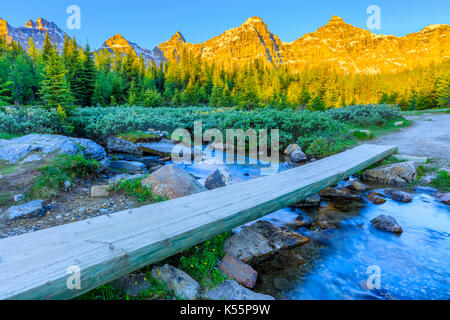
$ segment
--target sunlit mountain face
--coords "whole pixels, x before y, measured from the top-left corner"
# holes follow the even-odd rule
[[[256,60],[269,67],[285,66],[293,72],[301,72],[308,69],[321,68],[348,74],[372,74],[397,72],[444,61],[450,59],[450,25],[431,25],[418,32],[412,33],[404,37],[398,37],[390,35],[377,35],[369,31],[345,23],[342,18],[335,16],[324,26],[311,33],[306,34],[291,43],[284,42],[276,35],[272,33],[266,23],[259,17],[251,17],[240,26],[226,31],[220,35],[201,43],[189,44],[179,31],[169,40],[152,49],[146,49],[118,34],[106,40],[100,49],[126,54],[128,50],[147,61],[153,61],[157,64],[167,61],[178,61],[183,54],[198,57],[207,62],[216,64],[228,69],[244,66]],[[0,34],[4,35],[8,41],[14,40],[20,43],[25,49],[31,36],[38,48],[42,48],[47,31],[51,42],[60,50],[63,46],[65,34],[55,23],[40,18],[35,21],[29,20],[24,27],[15,28],[9,25],[6,20],[0,19]]]

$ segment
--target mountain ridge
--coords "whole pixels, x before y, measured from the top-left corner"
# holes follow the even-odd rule
[[[221,34],[203,42],[193,44],[188,42],[181,32],[177,31],[169,40],[152,49],[146,49],[118,34],[106,40],[100,49],[105,49],[111,52],[119,51],[122,55],[130,50],[147,61],[153,61],[157,64],[167,61],[179,60],[184,53],[199,57],[207,62],[222,66],[226,69],[241,67],[259,59],[266,67],[285,66],[295,72],[300,72],[316,67],[329,69],[348,74],[372,74],[398,72],[433,63],[439,63],[450,59],[450,26],[445,24],[436,24],[428,26],[419,31],[400,37],[392,35],[377,35],[368,30],[356,27],[346,23],[341,17],[333,16],[328,23],[314,31],[306,34],[291,42],[283,42],[277,35],[272,33],[266,23],[260,17],[255,16],[249,18],[239,26],[225,31]],[[62,48],[65,33],[52,22],[40,18],[35,21],[29,20],[24,27],[13,28],[4,20],[0,19],[0,35],[5,35],[8,41],[16,40],[24,47],[32,35],[40,49],[42,47],[45,33],[49,32],[50,40],[55,43],[58,49]]]

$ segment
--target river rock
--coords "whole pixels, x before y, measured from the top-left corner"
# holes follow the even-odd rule
[[[224,244],[224,251],[248,264],[253,264],[258,263],[270,257],[279,251],[289,249],[304,244],[307,240],[298,233],[292,232],[284,228],[279,228],[267,221],[259,220],[251,225],[243,227],[241,231],[226,240]]]
[[[19,202],[25,199],[25,195],[23,194],[19,194],[14,196],[14,200],[15,202]]]
[[[107,150],[111,153],[115,152],[133,154],[142,154],[142,151],[137,144],[134,143],[121,138],[113,137],[109,137],[107,140]]]
[[[229,277],[237,281],[241,285],[247,288],[252,289],[256,284],[258,274],[250,265],[246,264],[240,260],[229,254],[226,254],[219,265],[219,270]]]
[[[224,251],[229,254],[238,258],[244,262],[251,264],[262,261],[266,259],[274,254],[274,248],[270,245],[268,240],[260,234],[252,230],[245,226],[241,231],[225,240],[224,247]]]
[[[412,201],[412,195],[409,194],[409,193],[393,189],[386,189],[383,191],[385,195],[392,199],[392,200],[401,202],[406,203],[408,203]]]
[[[155,155],[162,157],[170,157],[172,156],[172,152],[174,148],[179,144],[171,140],[165,139],[161,139],[160,141],[156,142],[146,143],[142,143],[138,144],[144,154],[148,154]],[[183,145],[180,145],[179,148],[184,152],[191,152],[191,154],[193,154],[191,149]]]
[[[113,169],[122,170],[133,173],[136,172],[144,171],[147,169],[146,165],[140,162],[134,161],[128,161],[120,160],[118,161],[110,161],[110,168]]]
[[[11,207],[6,211],[6,217],[10,220],[15,220],[22,219],[31,218],[43,215],[44,213],[44,201],[42,200],[34,200],[32,201],[24,204]]]
[[[315,194],[299,202],[292,204],[291,207],[295,208],[314,207],[318,207],[320,204],[321,199],[319,194]]]
[[[450,205],[450,193],[441,193],[436,196],[436,197],[439,201],[447,205]]]
[[[148,278],[145,274],[141,273],[133,273],[122,277],[112,282],[111,281],[111,286],[117,290],[121,291],[124,294],[132,297],[139,296],[142,291],[150,289],[150,283]]]
[[[397,185],[401,186],[414,181],[417,175],[416,167],[415,162],[408,162],[398,163],[385,165],[377,168],[366,170],[363,174],[363,179],[367,181],[380,183],[392,185]]]
[[[91,197],[94,198],[98,198],[105,197],[109,196],[110,192],[110,185],[100,185],[96,186],[92,186],[91,189]]]
[[[385,215],[380,215],[372,220],[371,221],[372,225],[377,229],[387,232],[395,233],[399,234],[403,232],[403,231],[400,225],[399,225],[394,217]]]
[[[208,176],[205,182],[205,187],[210,190],[226,186],[231,184],[232,180],[230,172],[227,169],[223,168],[217,168],[212,174]]]
[[[207,190],[191,175],[184,170],[175,165],[171,164],[161,168],[150,175],[146,179],[142,180],[142,184],[147,187],[151,187],[154,194],[171,199],[186,196],[205,191]]]
[[[214,288],[206,292],[201,297],[206,300],[267,300],[275,300],[272,296],[256,293],[240,285],[234,280],[227,280]]]
[[[386,199],[382,198],[379,193],[374,191],[375,192],[370,192],[366,197],[366,199],[373,203],[373,204],[380,205],[386,202]]]
[[[297,149],[293,151],[292,151],[290,155],[290,159],[294,162],[297,163],[307,161],[307,156],[301,149]]]
[[[284,154],[289,156],[293,151],[297,150],[301,150],[301,147],[296,144],[291,144],[284,150]]]
[[[361,196],[352,193],[344,189],[338,189],[333,187],[329,187],[319,192],[319,195],[324,199],[332,201],[356,201],[361,200]]]
[[[266,238],[269,242],[276,252],[283,250],[292,248],[300,245],[305,243],[306,239],[298,233],[290,231],[286,228],[280,228],[267,221],[260,220],[247,227],[250,229],[260,234]]]
[[[192,300],[196,299],[199,295],[200,287],[198,283],[187,274],[183,271],[166,264],[162,267],[158,267],[154,268],[151,272],[151,276],[155,279],[165,284],[167,289],[174,292],[176,296],[182,299]]]
[[[347,181],[341,186],[344,188],[355,191],[364,191],[368,189],[368,187],[362,183],[357,180],[350,180],[352,181]]]
[[[68,137],[59,135],[37,134],[31,134],[9,140],[0,140],[0,159],[5,160],[12,164],[16,163],[21,159],[33,152],[38,152],[42,154],[49,154],[54,153],[72,155],[81,154],[88,158],[94,159],[100,162],[103,168],[107,166],[108,162],[104,148],[92,141],[87,139]]]

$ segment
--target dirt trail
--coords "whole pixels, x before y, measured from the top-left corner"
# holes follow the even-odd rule
[[[374,142],[375,144],[390,145],[394,145],[398,147],[398,153],[407,155],[428,157],[436,159],[440,159],[446,161],[450,161],[450,114],[440,113],[434,114],[426,114],[418,116],[407,116],[406,119],[413,121],[413,124],[409,127],[404,128],[399,131],[378,137]]]

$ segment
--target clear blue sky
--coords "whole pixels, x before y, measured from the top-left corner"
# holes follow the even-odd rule
[[[137,43],[146,48],[151,48],[167,40],[178,30],[182,32],[188,42],[195,43],[204,41],[242,23],[250,16],[260,16],[268,25],[271,31],[279,36],[281,40],[288,42],[293,41],[306,33],[315,31],[319,27],[327,23],[332,15],[342,16],[345,22],[365,29],[368,16],[366,10],[369,5],[375,4],[381,8],[381,29],[374,32],[401,36],[418,31],[431,24],[450,24],[450,0],[345,0],[341,1],[329,0],[270,0],[223,0],[129,0],[125,1],[109,0],[16,0],[12,1],[2,1],[0,17],[7,20],[14,27],[23,26],[29,18],[35,20],[39,17],[43,17],[56,23],[71,36],[75,36],[83,45],[88,38],[92,48],[98,48],[107,38],[119,32],[129,40]],[[67,17],[66,8],[73,3],[81,8],[81,30],[68,30],[66,26]]]

